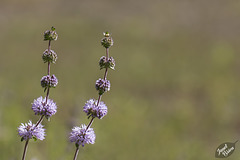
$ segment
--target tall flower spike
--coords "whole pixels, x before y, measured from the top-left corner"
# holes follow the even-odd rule
[[[113,44],[113,40],[108,32],[103,32],[104,37],[101,41],[102,46],[106,48],[106,56],[102,56],[100,59],[99,63],[100,69],[106,68],[105,69],[104,77],[103,79],[99,78],[96,82],[95,85],[96,91],[97,89],[99,95],[97,100],[93,99],[88,100],[85,104],[83,108],[83,111],[87,114],[88,118],[92,118],[91,119],[88,125],[83,125],[80,127],[75,127],[73,128],[69,138],[71,142],[75,142],[76,148],[76,149],[73,160],[76,160],[78,155],[79,150],[79,146],[84,146],[85,144],[92,143],[92,145],[95,141],[95,135],[92,128],[90,128],[95,118],[101,119],[108,113],[108,109],[107,107],[101,99],[103,94],[104,93],[110,90],[110,81],[107,80],[108,67],[109,68],[114,70],[115,64],[115,62],[113,58],[109,56],[109,49]]]
[[[52,27],[51,30],[48,30],[44,32],[44,40],[49,42],[48,43],[48,47],[44,52],[42,56],[44,63],[47,63],[47,75],[42,77],[41,81],[41,85],[44,89],[44,93],[47,89],[46,97],[44,99],[42,96],[36,99],[32,104],[32,110],[34,111],[35,115],[40,115],[40,117],[36,124],[33,124],[30,120],[29,122],[24,124],[22,123],[18,128],[18,133],[21,138],[21,141],[26,140],[25,144],[22,157],[22,160],[25,160],[26,155],[29,142],[30,139],[38,140],[37,139],[43,140],[45,137],[45,129],[43,129],[43,125],[41,124],[45,116],[46,120],[50,120],[50,117],[56,113],[57,111],[57,106],[55,102],[52,101],[54,100],[49,99],[50,88],[54,88],[58,85],[58,80],[55,75],[50,76],[50,67],[51,63],[55,63],[57,59],[57,54],[52,50],[51,49],[51,41],[56,40],[57,40],[58,36],[56,32],[54,27]]]

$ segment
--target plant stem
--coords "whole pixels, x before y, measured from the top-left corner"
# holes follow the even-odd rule
[[[51,40],[49,40],[48,47],[48,53],[50,53],[51,49]],[[50,75],[50,62],[48,62],[48,75]]]
[[[49,96],[49,92],[50,88],[48,86],[47,92],[45,106],[47,103],[47,101]],[[47,74],[50,76],[50,62],[48,62]],[[48,47],[48,52],[50,52],[51,46],[51,40],[49,40]]]
[[[51,40],[49,40],[48,47],[48,52],[50,52],[51,48]]]
[[[44,116],[43,114],[37,122],[33,130],[43,121]]]
[[[98,101],[97,102],[97,106],[98,106],[101,100],[102,95],[99,95]]]
[[[79,147],[76,147],[75,155],[74,156],[73,160],[76,160],[78,155],[79,149]]]
[[[46,97],[45,106],[47,103],[47,101],[49,97],[49,93],[50,89],[48,86]]]
[[[48,62],[48,72],[47,72],[49,76],[50,74],[50,62]]]
[[[109,48],[106,48],[106,58],[108,62],[109,59]],[[106,80],[108,71],[108,66],[105,71],[104,78],[104,80]]]
[[[27,150],[29,139],[28,139],[25,144],[24,148],[23,157],[22,155],[22,160],[25,160],[25,158]]]
[[[49,40],[48,47],[48,54],[51,50],[51,40]],[[50,62],[48,62],[48,75],[50,75]]]
[[[86,128],[86,132],[88,129],[92,124],[95,117],[92,117],[92,118],[89,123],[87,127]]]

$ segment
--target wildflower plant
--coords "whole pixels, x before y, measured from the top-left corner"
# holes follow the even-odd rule
[[[35,115],[39,115],[40,117],[36,124],[34,124],[30,121],[27,123],[22,123],[18,128],[18,133],[21,138],[21,141],[26,141],[23,153],[22,160],[25,160],[28,144],[30,139],[39,140],[37,139],[41,140],[45,139],[45,129],[44,129],[42,124],[41,124],[45,116],[46,120],[50,120],[50,117],[54,115],[57,111],[57,106],[55,102],[53,100],[49,99],[49,96],[50,88],[54,88],[58,85],[58,80],[55,75],[50,76],[50,67],[51,63],[56,63],[57,58],[57,54],[52,50],[51,49],[51,41],[56,41],[58,37],[54,27],[52,27],[51,30],[48,30],[44,32],[44,41],[48,41],[48,47],[43,53],[42,58],[44,63],[47,63],[47,75],[42,77],[41,81],[41,85],[44,89],[44,92],[46,92],[46,97],[43,98],[42,96],[34,100],[32,104],[32,110],[34,111]]]
[[[102,46],[106,49],[106,56],[102,56],[100,59],[99,63],[100,69],[105,69],[104,76],[103,78],[99,78],[95,83],[95,87],[98,92],[98,98],[97,100],[93,99],[88,100],[83,107],[83,110],[86,114],[90,120],[89,124],[86,126],[87,125],[83,124],[82,123],[80,127],[73,127],[72,131],[69,138],[70,142],[74,142],[76,147],[76,149],[73,160],[76,160],[78,155],[79,149],[80,146],[84,147],[85,145],[90,143],[93,144],[95,143],[96,136],[94,131],[93,128],[90,128],[95,118],[102,119],[103,117],[107,115],[108,109],[106,105],[103,101],[101,101],[102,96],[105,92],[110,91],[110,82],[107,78],[108,70],[111,69],[115,70],[115,62],[113,58],[114,57],[109,57],[109,49],[113,44],[113,40],[109,33],[105,32],[103,33],[104,37],[101,41]]]

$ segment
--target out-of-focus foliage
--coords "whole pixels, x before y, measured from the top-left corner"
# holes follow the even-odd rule
[[[111,82],[111,91],[104,94],[103,99],[109,109],[108,115],[101,120],[96,119],[93,124],[96,135],[96,143],[80,149],[78,158],[88,160],[96,159],[101,160],[144,160],[148,159],[155,160],[163,159],[168,160],[193,160],[214,159],[215,149],[220,144],[227,141],[233,142],[240,138],[240,55],[240,5],[239,1],[216,0],[208,1],[150,0],[146,1],[128,0],[117,1],[109,0],[68,0],[37,1],[25,0],[2,0],[0,7],[0,129],[0,160],[15,160],[20,159],[24,146],[17,134],[17,127],[31,119],[35,123],[38,119],[31,109],[31,104],[36,97],[45,96],[40,84],[41,77],[47,74],[47,66],[42,61],[41,55],[47,47],[47,42],[43,42],[43,32],[54,25],[59,36],[57,41],[52,42],[52,48],[58,55],[58,60],[51,68],[51,73],[58,77],[59,83],[56,89],[50,89],[50,97],[58,104],[58,112],[52,117],[50,122],[43,120],[47,135],[44,141],[30,141],[27,158],[33,160],[64,160],[73,158],[75,146],[67,140],[72,127],[89,121],[82,109],[85,102],[91,98],[97,98],[97,92],[95,88],[95,81],[103,76],[103,70],[99,70],[98,64],[100,57],[105,55],[105,49],[101,46],[102,32],[109,31],[112,35],[115,44],[110,48],[110,56],[114,57],[116,64],[115,71],[110,70],[108,78]],[[236,149],[229,159],[238,159],[240,155],[239,147],[236,143]]]

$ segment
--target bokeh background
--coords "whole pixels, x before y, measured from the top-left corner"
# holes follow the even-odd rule
[[[85,102],[91,98],[97,98],[97,93],[94,86],[96,80],[103,76],[104,71],[99,69],[98,62],[100,57],[106,53],[100,42],[103,31],[110,31],[115,42],[109,53],[116,60],[116,70],[109,72],[108,78],[111,82],[111,91],[104,94],[102,99],[107,105],[109,109],[108,115],[101,120],[96,119],[93,124],[96,135],[96,143],[81,148],[78,159],[90,160],[94,159],[103,160],[144,160],[148,159],[155,160],[207,160],[214,159],[215,149],[223,142],[233,142],[240,139],[240,32],[240,2],[233,0],[203,0],[199,1],[183,0],[92,0],[0,0],[0,160],[21,160],[24,145],[17,133],[17,126],[30,120],[36,122],[39,117],[34,115],[30,105],[34,99],[45,95],[40,85],[40,80],[47,72],[47,65],[42,62],[41,56],[48,43],[43,41],[43,32],[54,25],[59,36],[57,41],[52,43],[52,48],[59,56],[57,63],[51,67],[51,73],[56,75],[59,80],[58,88],[50,90],[50,97],[58,104],[58,113],[52,117],[50,122],[43,120],[47,135],[44,141],[30,141],[27,156],[28,160],[63,160],[72,159],[76,147],[67,140],[72,127],[89,122],[82,108]],[[235,152],[227,159],[232,160],[240,159],[240,146],[237,142]]]

